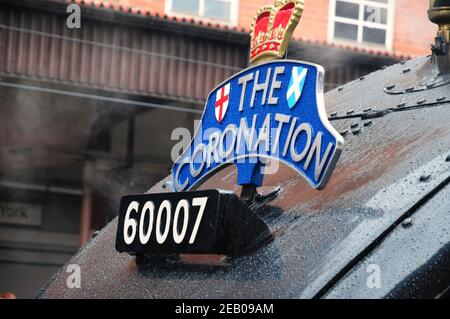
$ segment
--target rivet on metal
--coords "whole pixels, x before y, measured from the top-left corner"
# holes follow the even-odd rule
[[[354,110],[351,110],[347,111],[347,114],[351,114],[354,113]]]
[[[387,90],[391,90],[395,88],[396,85],[392,84],[394,85],[390,85],[386,87]]]
[[[338,112],[334,112],[329,115],[332,117],[336,117],[338,114]]]
[[[368,109],[364,109],[363,112],[367,112],[372,111],[372,108],[366,108]]]
[[[352,123],[351,126],[352,129],[354,129],[360,126],[359,125],[358,123]]]
[[[439,97],[441,98],[437,98],[436,101],[440,102],[446,100],[446,97]]]
[[[357,129],[352,130],[352,134],[355,135],[357,135],[361,133],[362,132],[361,128],[357,128]]]
[[[405,228],[411,227],[413,224],[413,219],[411,218],[407,218],[402,222],[402,226]]]
[[[409,69],[405,69],[402,71],[404,74],[409,72],[412,70],[408,68]]]
[[[448,155],[445,160],[446,162],[450,162],[450,155]]]
[[[341,131],[340,134],[343,135],[347,135],[348,134],[348,130],[343,130],[345,131]]]
[[[399,103],[397,106],[398,108],[402,108],[407,106],[407,103],[405,102],[401,102],[403,103]]]
[[[343,87],[339,87],[338,90],[338,91],[342,91],[343,89]]]
[[[428,181],[431,177],[431,175],[422,175],[419,180],[420,182],[424,182]]]
[[[363,125],[367,127],[372,125],[373,123],[373,121],[369,120],[371,121],[364,122],[364,124]]]
[[[424,100],[420,100],[416,103],[419,105],[424,104],[426,101],[426,99],[422,99]]]
[[[361,80],[361,81],[365,79],[365,76],[363,76],[358,79]]]

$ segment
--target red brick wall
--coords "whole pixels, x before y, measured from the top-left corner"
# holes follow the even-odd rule
[[[430,44],[434,42],[434,37],[437,28],[429,21],[427,16],[428,0],[394,0],[396,9],[395,14],[393,51],[398,55],[408,55],[413,56],[420,55],[424,55],[429,53]],[[329,0],[305,0],[306,4],[300,23],[294,34],[294,38],[298,38],[323,42],[327,41],[328,29],[328,20]],[[274,2],[273,0],[239,0],[239,11],[238,28],[248,30],[258,9],[265,4],[270,4]],[[153,13],[164,14],[164,6],[165,0],[105,0],[102,2],[147,10]]]
[[[138,9],[151,11],[153,13],[160,13],[160,14],[164,12],[164,4],[165,0],[105,0],[103,1],[99,1],[101,2],[120,6],[121,5],[125,7],[130,7]],[[98,0],[96,0],[97,3]]]
[[[327,40],[328,30],[329,1],[330,0],[305,0],[305,8],[301,18],[300,23],[296,30],[294,34],[295,37],[299,37],[305,39],[318,40],[322,42]]]
[[[428,20],[427,11],[429,4],[429,0],[396,0],[396,5],[394,31],[394,43],[393,48],[394,52],[415,56],[416,55],[425,55],[430,53],[430,45],[434,43],[434,39],[437,30],[437,26]]]

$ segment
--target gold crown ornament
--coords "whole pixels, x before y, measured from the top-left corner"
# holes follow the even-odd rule
[[[250,47],[250,55],[249,59],[251,65],[271,60],[283,58],[286,52],[287,47],[291,39],[292,34],[300,19],[304,8],[304,0],[277,0],[274,5],[268,5],[261,7],[254,19],[251,29],[250,36],[251,40]]]

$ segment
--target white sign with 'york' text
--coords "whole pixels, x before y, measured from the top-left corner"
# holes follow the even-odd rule
[[[28,204],[13,202],[0,202],[0,224],[25,225],[33,226],[37,226],[41,225],[42,221],[42,207],[38,205]]]

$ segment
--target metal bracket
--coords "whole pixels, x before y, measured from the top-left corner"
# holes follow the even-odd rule
[[[257,188],[255,185],[244,185],[241,192],[240,199],[242,201],[249,205],[253,208],[256,206],[261,206],[277,197],[280,192],[281,192],[282,188],[278,186],[272,191],[264,195],[258,193]]]
[[[442,35],[435,37],[435,44],[431,45],[431,49],[433,54],[432,62],[434,63],[435,62],[434,60],[435,56],[444,56],[448,54],[449,52],[449,43],[446,42],[444,36]]]

